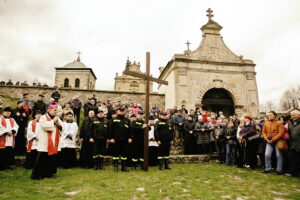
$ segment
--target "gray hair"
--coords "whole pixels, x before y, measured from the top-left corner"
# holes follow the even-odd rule
[[[294,110],[289,113],[292,115],[300,115],[300,110]]]

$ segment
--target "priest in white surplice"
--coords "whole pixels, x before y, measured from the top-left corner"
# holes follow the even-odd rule
[[[37,151],[38,135],[40,127],[39,125],[39,121],[42,115],[42,112],[38,110],[35,110],[35,119],[29,122],[27,129],[27,137],[26,135],[27,141],[27,151],[26,155],[25,168],[28,169],[32,169],[36,160],[37,155]]]
[[[66,169],[75,166],[77,161],[76,154],[76,137],[78,132],[78,128],[77,123],[73,121],[74,117],[72,112],[68,112],[65,117],[65,122],[64,120],[62,128],[61,145],[61,153],[62,167]]]
[[[10,117],[12,111],[10,107],[6,107],[3,111],[2,115],[0,115],[0,170],[8,169],[12,168],[10,166],[15,163],[14,162],[14,156],[15,138],[17,134],[19,126],[18,125],[14,119]]]
[[[39,128],[38,138],[37,151],[38,151],[36,160],[34,168],[32,172],[31,179],[40,179],[52,177],[56,173],[57,169],[57,153],[61,150],[60,137],[63,123],[60,119],[58,115],[58,105],[55,101],[49,105],[48,112],[40,118],[39,122],[40,130]]]

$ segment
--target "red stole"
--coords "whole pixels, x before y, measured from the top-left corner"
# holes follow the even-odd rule
[[[27,117],[29,117],[29,116],[31,112],[31,107],[30,109],[29,105],[24,105],[23,108],[25,112]]]
[[[33,141],[33,139],[28,142],[27,152],[31,152]],[[36,120],[33,120],[32,123],[32,132],[36,133],[35,132],[36,128],[36,124],[37,124]]]
[[[52,133],[53,132],[49,131],[47,132],[48,136],[48,155],[50,155],[57,154],[58,150],[58,146],[60,137],[60,135],[58,127],[56,127],[55,136],[55,141],[54,145],[51,137]],[[49,114],[44,115],[46,116],[47,121],[51,121],[52,119],[47,115]]]
[[[0,137],[0,149],[4,149],[5,147],[6,139],[6,135],[4,135]],[[5,118],[1,115],[0,118],[1,118],[1,122],[2,126],[6,128],[7,127]],[[10,120],[11,128],[15,127],[14,126],[14,121],[11,117]],[[16,136],[12,135],[13,139],[13,145],[12,145],[14,148],[15,141],[15,137]]]

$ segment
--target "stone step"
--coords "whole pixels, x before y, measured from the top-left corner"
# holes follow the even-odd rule
[[[201,155],[170,155],[170,162],[173,163],[181,164],[184,163],[197,163],[208,162],[212,160],[216,160],[217,158],[217,154],[205,154]],[[26,156],[16,156],[15,159],[15,163],[16,167],[21,167],[24,165]],[[106,156],[105,155],[104,160],[107,166],[108,165],[112,163],[112,156]]]

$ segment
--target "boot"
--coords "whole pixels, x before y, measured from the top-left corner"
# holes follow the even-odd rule
[[[100,158],[99,161],[99,169],[104,170],[105,169],[104,166],[104,158]]]
[[[163,170],[163,159],[158,159],[159,169],[159,170]]]
[[[113,162],[114,168],[114,172],[118,172],[118,160],[114,160]]]
[[[132,170],[136,170],[136,162],[132,162]]]
[[[100,169],[99,168],[99,158],[94,158],[94,170]]]
[[[163,168],[170,170],[171,170],[171,169],[169,165],[169,159],[164,159],[164,161],[165,167]]]
[[[124,160],[122,160],[121,163],[121,171],[125,172],[129,172],[127,169],[126,165],[126,161]]]

